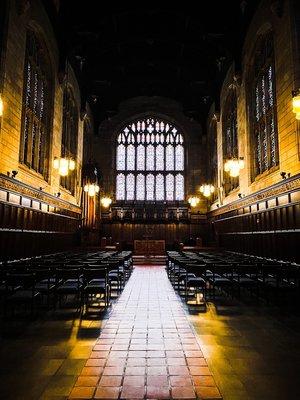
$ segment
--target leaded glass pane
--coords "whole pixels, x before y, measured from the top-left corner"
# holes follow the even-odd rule
[[[125,171],[122,177],[118,174],[115,182],[120,183],[120,189],[117,188],[116,193],[117,200],[127,200],[150,201],[157,200],[161,201],[166,199],[169,201],[174,201],[176,170],[184,171],[184,156],[183,137],[173,125],[152,117],[149,117],[143,120],[139,120],[132,122],[124,128],[117,138],[116,159],[116,167],[117,171]],[[180,174],[178,192],[179,199],[184,200],[184,179],[183,174]],[[159,175],[147,174],[143,171],[155,171],[159,171]],[[138,175],[129,172],[139,171]]]
[[[141,144],[137,146],[137,170],[145,170],[145,146]]]
[[[175,200],[176,200],[180,201],[184,199],[184,178],[182,174],[177,174],[175,178]]]
[[[277,133],[276,112],[275,79],[274,64],[273,41],[272,35],[270,33],[261,39],[256,52],[254,66],[253,86],[254,92],[254,102],[253,106],[254,120],[253,132],[255,132],[254,139],[256,142],[256,153],[254,154],[256,174],[260,174],[278,164],[278,152]]]
[[[146,177],[146,200],[154,200],[154,175],[152,174],[148,174]]]
[[[143,174],[139,174],[137,175],[136,186],[136,200],[144,200],[145,198],[145,177]]]
[[[171,171],[174,170],[174,146],[170,144],[166,146],[166,169],[167,171]]]
[[[166,200],[171,201],[175,200],[174,199],[174,175],[170,174],[169,173],[166,177]]]
[[[175,170],[179,171],[184,170],[184,150],[182,145],[176,145],[175,150]]]
[[[117,170],[125,170],[125,146],[123,144],[119,144],[117,148]]]
[[[158,174],[156,177],[156,189],[155,187],[156,193],[156,200],[161,201],[159,200],[164,200],[165,196],[164,191],[165,193],[164,177],[162,174]]]
[[[150,171],[154,170],[155,157],[154,156],[154,146],[152,145],[148,145],[146,149],[146,168],[149,172]]]
[[[133,174],[128,174],[126,178],[126,199],[129,200],[134,200],[135,196],[135,178]]]
[[[119,174],[117,175],[116,184],[116,200],[125,200],[125,175],[123,174]]]
[[[127,170],[131,171],[135,170],[135,149],[134,145],[131,144],[127,146]]]
[[[160,170],[161,171],[165,169],[164,164],[164,146],[160,144],[156,148],[156,170]]]

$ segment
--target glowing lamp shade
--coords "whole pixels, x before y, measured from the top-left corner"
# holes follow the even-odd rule
[[[53,168],[59,171],[60,176],[67,176],[69,172],[69,171],[73,171],[75,168],[75,161],[71,159],[63,158],[59,158],[55,157],[53,161]]]
[[[0,117],[4,116],[3,115],[4,106],[2,97],[0,94]]]
[[[99,187],[97,184],[86,184],[84,187],[84,192],[88,193],[88,195],[92,197],[96,195],[98,193],[99,193],[100,188]]]
[[[243,159],[241,158],[232,158],[234,159],[230,159],[225,162],[224,167],[225,172],[228,172],[231,177],[238,177],[240,173],[240,170],[244,168],[245,167],[245,163]]]
[[[298,96],[293,97],[293,113],[297,114],[296,115],[296,119],[299,120],[300,120],[300,95],[296,95]]]
[[[200,188],[200,192],[206,197],[210,197],[213,192],[214,194],[215,189],[213,185],[209,184],[202,184]]]
[[[111,198],[107,197],[103,197],[101,200],[101,204],[104,208],[108,208],[111,204],[112,202]]]
[[[200,201],[198,197],[194,196],[192,196],[188,198],[188,203],[189,203],[191,207],[195,207],[199,204],[199,200]]]

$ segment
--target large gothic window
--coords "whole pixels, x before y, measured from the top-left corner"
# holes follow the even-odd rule
[[[273,39],[271,32],[260,40],[255,52],[252,85],[252,109],[254,153],[253,155],[254,165],[254,175],[256,176],[273,167],[278,164],[278,141],[277,132],[276,109],[275,82]]]
[[[183,137],[176,127],[168,122],[152,117],[138,120],[127,125],[117,137],[116,162],[116,200],[131,201],[183,201],[185,192],[184,189],[184,146]]]
[[[24,72],[23,112],[20,153],[20,161],[29,167],[42,175],[47,179],[48,170],[49,148],[49,133],[50,127],[52,90],[49,67],[49,61],[46,56],[46,50],[38,39],[33,31],[28,30],[26,40],[26,48]]]
[[[237,103],[236,92],[234,88],[231,88],[226,100],[224,108],[223,119],[223,156],[225,160],[238,157],[238,140],[237,117]],[[239,177],[230,177],[228,173],[225,173],[224,177],[225,189],[225,194],[228,194],[232,190],[239,186]]]
[[[78,112],[77,107],[74,96],[72,90],[67,86],[64,91],[63,102],[63,117],[62,136],[61,153],[62,157],[70,158],[74,160],[78,159],[77,158],[78,126]],[[66,176],[61,178],[61,186],[68,190],[73,194],[75,193],[76,179],[76,172],[72,171]]]

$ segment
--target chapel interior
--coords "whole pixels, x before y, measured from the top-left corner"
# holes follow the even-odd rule
[[[0,398],[7,400],[147,399],[254,400],[292,400],[300,398],[300,251],[300,0],[244,0],[183,2],[117,2],[50,0],[0,0]]]

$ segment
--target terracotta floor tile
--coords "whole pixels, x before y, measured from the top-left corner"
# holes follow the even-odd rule
[[[172,375],[176,375],[185,376],[189,375],[189,371],[187,367],[185,366],[170,366],[168,367],[169,371],[169,374]]]
[[[178,387],[185,386],[183,387],[192,386],[192,381],[190,377],[191,376],[170,376],[170,383],[172,387]]]
[[[124,378],[123,382],[123,386],[136,386],[138,387],[145,386],[145,376],[143,375],[138,376],[134,376],[126,375]]]
[[[79,376],[75,384],[75,386],[88,387],[93,387],[97,386],[99,380],[99,376]]]
[[[84,367],[81,372],[81,375],[86,376],[99,376],[101,375],[103,371],[103,367]]]
[[[167,370],[166,366],[150,366],[148,367],[147,368],[147,374],[150,375],[160,376],[161,375],[167,375]]]
[[[211,372],[209,368],[207,367],[190,366],[189,368],[190,370],[191,375],[211,375]]]
[[[107,375],[103,376],[102,377],[99,382],[99,386],[103,386],[116,387],[121,386],[121,384],[123,377],[121,376],[105,376]]]
[[[108,351],[110,350],[112,345],[110,344],[101,344],[97,343],[94,347],[94,350],[97,351]]]
[[[195,386],[216,386],[214,378],[211,376],[198,376],[194,375],[196,376],[192,376],[192,380],[193,380]]]
[[[71,392],[69,396],[69,399],[83,399],[87,400],[88,399],[92,399],[94,394],[95,388],[96,387],[74,387]]]
[[[103,356],[103,352],[101,351],[92,351],[90,355],[90,358],[104,358],[104,359],[108,356]]]
[[[145,387],[138,387],[128,386],[124,386],[122,390],[120,398],[123,399],[143,399],[144,397],[145,391]]]
[[[195,399],[196,397],[196,395],[194,389],[191,387],[173,387],[171,390],[173,400],[174,399]]]
[[[164,387],[169,385],[169,381],[168,377],[164,375],[160,376],[149,375],[148,377],[147,375],[147,386],[153,386],[160,387]]]
[[[146,358],[128,358],[127,362],[127,366],[146,366]]]
[[[113,367],[106,366],[103,371],[103,375],[123,375],[124,371],[124,367],[122,366],[111,366]]]
[[[106,361],[106,359],[98,358],[100,359],[96,358],[92,358],[88,359],[85,365],[85,366],[89,367],[94,366],[99,366],[97,367],[101,366],[103,367],[105,365]]]
[[[146,357],[146,351],[133,351],[129,350],[128,353],[128,357],[131,358],[139,358]]]
[[[198,396],[201,400],[209,400],[207,399],[213,400],[217,400],[222,398],[222,397],[217,387],[212,387],[196,386],[195,389]]]
[[[146,391],[146,398],[149,399],[170,399],[170,392],[168,386],[147,386]]]
[[[110,358],[110,356],[107,360],[106,365],[107,366],[111,367],[114,366],[124,367],[126,363],[126,359],[124,358]]]
[[[147,351],[147,357],[150,358],[158,358],[165,357],[165,352],[163,351]]]
[[[195,350],[186,350],[185,353],[186,357],[196,358],[201,357],[199,358],[203,357],[203,355],[202,351],[198,350],[199,351]]]
[[[142,366],[127,366],[125,370],[125,375],[145,375],[145,372],[146,368]]]
[[[187,358],[187,364],[190,366],[207,366],[207,364],[205,358],[201,357],[202,358],[197,357],[199,358]]]
[[[166,353],[167,357],[173,358],[178,357],[182,358],[183,356],[184,358],[184,354],[183,351],[171,351],[167,350]]]
[[[96,399],[109,399],[111,400],[118,399],[119,395],[120,389],[119,387],[105,387],[99,386],[96,390],[94,397]]]
[[[164,358],[148,358],[147,361],[147,365],[150,366],[162,366],[166,365],[166,359]]]
[[[110,357],[115,358],[126,358],[128,353],[127,351],[112,351],[109,353]]]
[[[181,366],[186,365],[186,359],[182,357],[183,358],[167,358],[167,364],[171,366]]]

